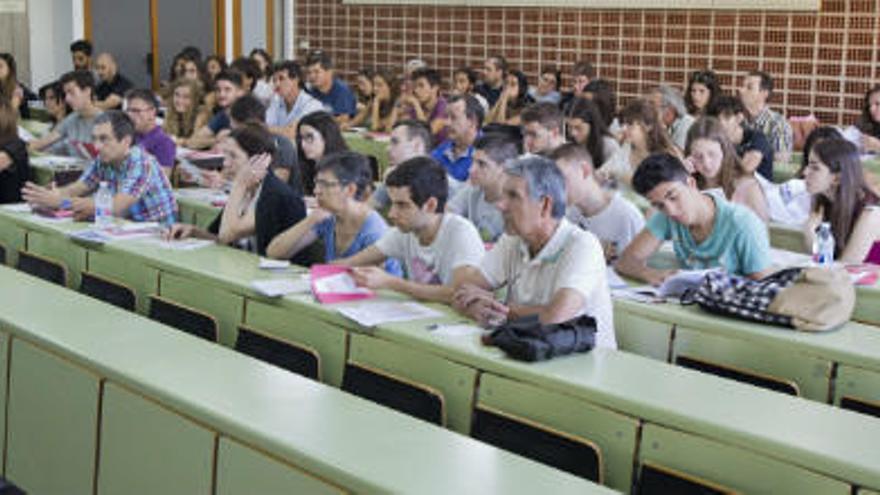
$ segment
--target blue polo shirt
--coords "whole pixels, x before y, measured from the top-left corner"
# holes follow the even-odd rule
[[[451,140],[446,140],[433,150],[431,154],[432,158],[445,167],[449,174],[453,176],[456,180],[463,182],[467,180],[469,175],[469,170],[472,163],[474,150],[473,146],[469,146],[464,154],[456,157],[454,151],[454,142]]]
[[[308,90],[308,93],[318,100],[334,115],[345,115],[354,116],[357,112],[355,95],[348,86],[338,78],[334,78],[329,93],[321,93],[318,89],[313,87]]]

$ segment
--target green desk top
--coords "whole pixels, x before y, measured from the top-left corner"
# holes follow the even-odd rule
[[[250,443],[358,491],[374,491],[437,493],[539,493],[542,489],[556,493],[613,493],[604,488],[387,409],[183,333],[12,270],[0,266],[0,298],[5,304],[0,320],[14,334],[82,362],[108,378],[130,386],[237,439]],[[52,301],[52,311],[46,311],[46,300]]]
[[[842,479],[855,480],[868,486],[880,486],[880,451],[875,447],[880,439],[880,423],[876,419],[805,400],[791,397],[619,351],[599,349],[584,355],[572,356],[534,364],[521,363],[505,357],[498,349],[482,347],[477,336],[443,336],[427,329],[427,324],[388,324],[376,329],[375,336],[404,343],[492,373],[535,384],[651,422],[717,439]]]
[[[380,136],[375,138],[370,134],[354,132],[344,132],[343,136],[350,149],[363,154],[374,156],[378,162],[380,175],[377,179],[381,181],[382,175],[389,165],[388,154],[388,135]]]

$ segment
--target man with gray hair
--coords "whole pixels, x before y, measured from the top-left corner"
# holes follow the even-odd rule
[[[659,85],[651,92],[650,99],[657,109],[658,113],[672,140],[680,149],[684,150],[686,143],[687,134],[691,126],[695,121],[694,117],[688,114],[687,109],[681,92],[667,85]]]
[[[564,217],[566,208],[566,193],[563,175],[551,159],[533,155],[527,155],[509,164],[505,171],[503,192],[498,204],[504,218],[506,233],[484,257],[478,268],[470,268],[458,282],[452,304],[457,310],[484,325],[495,325],[526,316],[536,315],[542,324],[560,323],[584,314],[595,318],[597,326],[596,347],[617,348],[612,319],[612,307],[602,248],[594,235],[578,228]],[[492,292],[502,287],[508,288],[505,302],[496,301]]]

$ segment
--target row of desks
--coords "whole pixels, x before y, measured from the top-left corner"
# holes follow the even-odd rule
[[[321,381],[339,386],[346,363],[360,362],[442,391],[446,403],[448,428],[469,434],[474,408],[500,409],[564,431],[595,439],[606,456],[605,482],[611,487],[628,491],[633,477],[633,459],[657,461],[749,492],[765,482],[791,492],[793,484],[805,483],[794,491],[821,493],[849,490],[848,484],[880,488],[880,457],[874,446],[880,439],[880,423],[876,419],[672,366],[626,352],[597,350],[587,354],[531,365],[515,362],[480,344],[477,335],[446,335],[428,330],[429,325],[458,322],[461,318],[442,306],[443,318],[363,329],[301,294],[271,301],[253,292],[250,281],[271,277],[258,269],[255,256],[218,246],[188,252],[172,251],[136,241],[113,243],[92,250],[72,244],[63,234],[79,225],[38,222],[21,214],[0,210],[0,233],[7,246],[61,259],[72,271],[87,269],[133,286],[139,295],[158,294],[216,316],[221,324],[221,343],[231,345],[241,324],[306,344],[321,354]],[[803,340],[796,354],[820,355],[833,363],[880,376],[879,341],[862,338],[867,329],[854,323],[837,332],[834,346],[824,345],[830,340],[807,342],[809,336],[768,328],[758,331],[732,321],[725,336],[740,340],[747,334],[755,344],[776,340],[775,350]],[[744,477],[727,468],[746,464],[753,476]]]
[[[607,489],[381,407],[97,301],[0,266],[0,369],[5,435],[1,435],[6,478],[30,493],[91,493],[94,487],[101,493],[331,493],[350,492],[469,493],[533,493],[542,490],[564,493],[612,493]]]

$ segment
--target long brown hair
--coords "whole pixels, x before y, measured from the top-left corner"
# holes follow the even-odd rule
[[[677,155],[679,154],[677,149],[671,140],[666,130],[660,122],[659,114],[653,104],[645,99],[638,99],[630,102],[621,112],[620,117],[621,122],[628,125],[639,123],[645,127],[648,150],[648,154],[665,152]]]
[[[867,91],[864,97],[861,115],[857,123],[857,127],[861,132],[874,137],[880,137],[880,122],[874,120],[870,111],[870,98],[876,93],[880,92],[880,83]]]
[[[12,106],[11,102],[8,100],[0,100],[0,145],[6,144],[8,142],[18,139],[18,113]]]
[[[878,203],[878,198],[869,189],[865,180],[858,148],[848,141],[841,139],[826,139],[815,144],[812,150],[823,164],[827,166],[831,172],[838,175],[838,185],[831,195],[821,194],[814,195],[813,212],[824,209],[823,220],[830,222],[835,241],[836,254],[842,252],[848,241],[855,223],[866,206]]]
[[[170,100],[167,106],[166,115],[163,126],[165,131],[170,135],[185,138],[189,137],[193,134],[196,120],[201,108],[202,89],[199,81],[183,79],[181,78],[173,83],[170,93]],[[192,107],[184,112],[178,112],[174,109],[173,98],[174,93],[178,88],[184,86],[190,88]]]
[[[0,57],[6,64],[8,68],[8,77],[4,80],[0,80],[0,100],[5,101],[12,101],[12,98],[17,88],[17,70],[15,58],[10,53],[4,52],[0,52]]]
[[[736,186],[735,182],[743,173],[741,161],[733,144],[725,132],[718,119],[714,117],[701,117],[690,127],[687,137],[685,151],[686,155],[690,155],[693,144],[698,140],[703,139],[713,141],[719,144],[723,153],[721,166],[718,179],[725,196],[729,199],[733,196]],[[701,190],[705,187],[707,179],[700,174],[695,174],[696,181]]]

